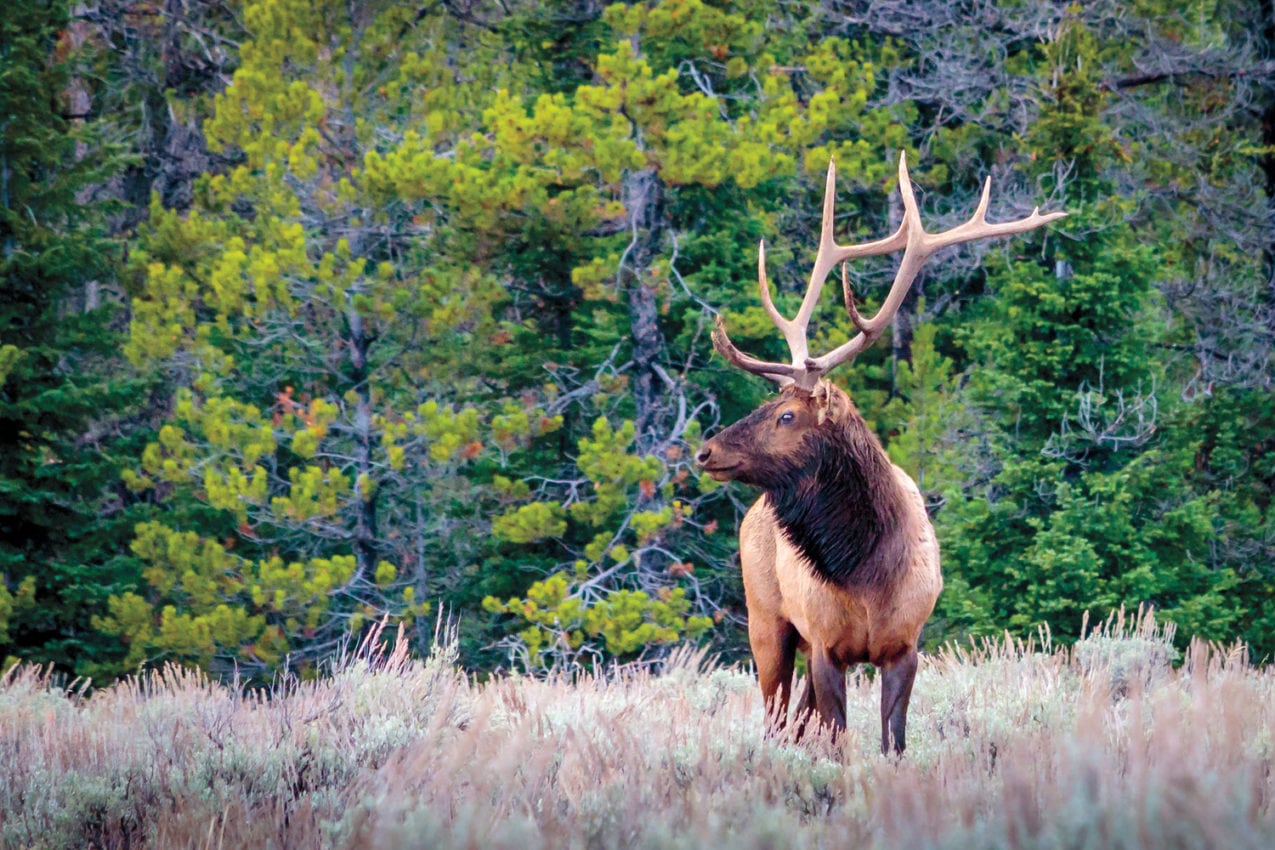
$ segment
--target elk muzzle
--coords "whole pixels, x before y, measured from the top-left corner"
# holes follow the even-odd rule
[[[734,478],[733,471],[739,467],[739,461],[730,457],[730,452],[719,445],[716,437],[706,442],[695,457],[697,464],[714,479],[718,481],[727,481]]]

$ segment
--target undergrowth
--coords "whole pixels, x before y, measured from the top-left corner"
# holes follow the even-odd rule
[[[11,848],[610,848],[777,847],[1266,848],[1275,845],[1272,767],[1275,675],[1250,665],[1242,649],[1196,643],[1175,659],[1169,634],[1148,616],[1112,618],[1071,648],[1006,638],[924,657],[912,701],[907,754],[900,760],[879,755],[878,688],[867,674],[849,678],[849,732],[835,743],[825,737],[798,743],[765,733],[761,697],[749,671],[716,668],[701,655],[683,651],[660,670],[628,669],[543,679],[506,675],[480,685],[468,679],[445,648],[423,661],[372,649],[357,653],[319,681],[282,683],[271,693],[242,692],[173,666],[92,693],[63,687],[39,668],[17,667],[0,679],[0,842]]]

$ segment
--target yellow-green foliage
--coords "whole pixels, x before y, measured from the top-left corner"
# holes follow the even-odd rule
[[[19,348],[13,345],[5,344],[0,347],[0,385],[3,385],[8,375],[13,368],[23,356],[23,351]]]
[[[532,585],[524,599],[485,597],[483,607],[494,613],[511,614],[528,625],[517,627],[516,636],[531,666],[556,666],[583,655],[625,657],[642,651],[648,645],[668,644],[684,638],[695,638],[713,626],[712,618],[690,614],[691,605],[682,587],[662,587],[654,596],[643,590],[598,587],[588,584],[589,564],[601,565],[608,574],[625,567],[640,568],[630,546],[637,550],[680,521],[686,509],[679,500],[665,505],[653,499],[660,493],[655,482],[668,478],[665,466],[656,456],[637,456],[629,452],[635,436],[634,424],[627,420],[617,429],[603,416],[593,423],[591,436],[580,439],[577,466],[587,478],[587,494],[564,509],[556,502],[535,501],[515,507],[493,520],[493,531],[500,539],[515,543],[529,543],[566,534],[569,518],[593,539],[585,546],[573,578],[561,572]],[[633,506],[643,500],[652,507],[637,510]]]
[[[634,422],[624,421],[617,431],[606,418],[598,418],[594,423],[591,437],[582,438],[579,442],[578,467],[592,484],[592,498],[574,503],[570,509],[572,518],[592,526],[602,526],[612,520],[620,509],[628,504],[633,492],[643,481],[652,482],[660,479],[664,465],[654,456],[638,457],[627,452],[634,440]]]
[[[527,543],[550,537],[558,537],[565,533],[567,526],[564,510],[557,503],[545,502],[531,502],[495,518],[493,522],[493,533],[500,539],[515,543]]]
[[[878,77],[874,61],[897,61],[890,48],[871,58],[849,41],[821,40],[793,64],[803,68],[802,85],[814,89],[806,98],[768,48],[766,28],[756,15],[690,0],[658,3],[614,4],[603,13],[606,37],[595,59],[592,80],[569,91],[529,96],[512,85],[500,89],[484,108],[484,133],[459,140],[448,163],[439,163],[425,134],[408,136],[401,150],[368,158],[370,178],[407,196],[445,198],[464,220],[481,229],[519,221],[533,210],[580,247],[570,279],[586,301],[619,301],[626,297],[625,286],[649,286],[661,293],[672,287],[669,259],[654,258],[637,284],[616,273],[625,243],[579,236],[624,218],[624,174],[647,171],[665,187],[717,187],[727,182],[744,191],[803,169],[820,175],[834,153],[854,183],[875,188],[891,179],[892,164],[881,150],[907,147],[906,129],[895,112],[868,105]],[[577,440],[579,478],[555,504],[549,488],[525,495],[526,503],[508,507],[492,524],[499,540],[530,545],[569,534],[586,569],[610,592],[639,586],[631,577],[647,569],[641,555],[678,530],[695,507],[683,497],[698,481],[666,457],[636,450],[635,422],[610,414],[597,417],[589,434]],[[725,66],[728,80],[750,79],[757,90],[744,97],[714,96],[686,76],[701,61]],[[631,608],[666,603],[641,594],[614,597],[614,609],[598,604],[594,616],[624,617]],[[600,377],[593,401],[599,408],[630,393],[626,378]],[[629,637],[600,640],[599,647],[632,650],[634,635],[665,635],[655,626],[645,629],[616,628]],[[547,620],[521,631],[535,657],[549,642],[540,631]],[[514,614],[544,607],[529,597],[500,604]],[[752,312],[757,336],[769,335],[773,328],[760,308]],[[678,436],[678,452],[698,440],[698,422]],[[566,644],[581,645],[589,631],[565,626]],[[559,590],[560,576],[532,588],[539,594]],[[692,495],[710,491],[717,485],[705,479]],[[674,564],[667,571],[675,576],[693,565]],[[657,581],[647,574],[640,588],[649,591]],[[597,588],[590,597],[612,599]],[[482,174],[481,192],[471,185]]]
[[[26,576],[18,585],[15,592],[10,592],[4,583],[0,583],[0,641],[7,641],[9,621],[15,611],[33,607],[36,585],[36,579],[32,576]]]
[[[526,662],[533,667],[561,666],[583,657],[597,657],[603,648],[609,656],[620,658],[637,654],[649,646],[670,644],[683,639],[696,639],[714,624],[710,617],[688,615],[690,604],[682,587],[664,590],[654,598],[642,591],[615,590],[587,602],[580,583],[582,571],[573,578],[561,572],[532,585],[524,599],[511,598],[503,602],[492,597],[484,598],[483,607],[492,613],[513,614],[529,624],[517,633],[526,654]]]
[[[316,557],[287,563],[278,556],[254,560],[238,556],[216,541],[201,538],[193,532],[177,532],[157,522],[140,524],[133,549],[146,565],[145,578],[160,598],[176,600],[180,604],[158,605],[133,592],[111,598],[109,616],[98,619],[94,626],[109,634],[121,636],[129,645],[128,663],[133,666],[154,658],[174,658],[209,665],[216,661],[232,661],[247,666],[273,666],[294,647],[294,642],[317,629],[331,614],[334,591],[349,582],[356,568],[352,556]],[[383,562],[374,575],[378,584],[391,585],[397,576],[393,565]],[[408,605],[404,613],[413,617],[427,612],[427,605]]]
[[[714,482],[690,476],[687,460],[700,424],[688,421],[654,453],[635,434],[628,373],[600,374],[595,394],[581,402],[593,429],[570,437],[579,450],[568,491],[493,483],[494,506],[468,535],[456,534],[448,515],[479,510],[471,464],[506,463],[567,421],[546,410],[559,386],[508,389],[507,377],[490,377],[504,354],[493,348],[529,329],[510,306],[505,242],[552,239],[564,258],[561,285],[579,288],[576,323],[595,305],[610,317],[635,287],[652,289],[664,310],[673,302],[675,265],[663,244],[636,275],[618,274],[630,226],[625,180],[642,171],[665,188],[748,192],[803,171],[820,175],[834,153],[850,181],[874,189],[892,178],[883,150],[908,143],[897,110],[871,106],[881,62],[895,62],[889,49],[872,54],[843,39],[825,39],[780,64],[759,14],[688,0],[614,5],[603,12],[589,82],[554,92],[535,91],[518,52],[463,27],[453,15],[379,2],[253,0],[244,4],[240,64],[204,126],[210,150],[227,155],[230,169],[200,180],[189,212],[166,211],[156,198],[139,247],[130,255],[137,286],[127,354],[138,363],[172,358],[194,367],[168,421],[125,482],[156,497],[197,500],[229,517],[238,545],[222,540],[239,576],[278,557],[288,568],[261,572],[261,587],[237,590],[246,616],[218,629],[244,646],[301,650],[290,624],[324,639],[376,612],[414,613],[442,572],[426,563],[438,546],[417,546],[431,521],[464,563],[487,528],[506,548],[559,546],[586,563],[596,589],[599,647],[625,654],[701,627],[675,582],[695,568],[666,553],[682,548],[671,541]],[[201,625],[201,598],[172,577],[148,568],[149,589],[115,599],[111,623],[137,653],[174,651],[231,657],[239,646],[215,643]],[[355,569],[328,588],[329,606],[316,608],[284,577],[316,570],[315,560],[355,559]],[[724,67],[731,95],[713,95],[692,78],[698,62]],[[153,635],[193,634],[161,648]],[[456,73],[457,38],[464,42],[464,74]],[[302,611],[263,609],[278,597]]]
[[[413,215],[385,188],[407,178],[394,164],[427,133],[429,154],[454,180],[461,165],[432,148],[478,121],[500,64],[479,61],[466,83],[454,79],[448,35],[457,24],[446,16],[419,17],[400,5],[339,3],[256,0],[243,5],[247,33],[235,74],[204,126],[210,150],[230,155],[233,168],[201,179],[190,212],[166,211],[156,198],[132,263],[138,283],[126,353],[137,363],[175,357],[195,366],[189,384],[178,389],[171,416],[125,480],[131,489],[165,498],[194,499],[230,518],[231,538],[214,540],[153,522],[140,526],[134,549],[146,562],[147,589],[113,597],[103,627],[129,642],[129,663],[161,657],[233,660],[268,670],[285,655],[303,659],[310,644],[329,642],[369,617],[390,613],[412,619],[428,607],[422,551],[381,519],[408,503],[419,524],[460,500],[454,477],[490,443],[478,408],[455,400],[466,392],[455,377],[468,335],[487,336],[498,326],[494,308],[505,296],[492,275],[455,260],[390,262],[377,235],[389,230],[428,232],[430,206]],[[502,422],[501,439],[517,441],[555,427],[552,418],[526,407],[523,418]],[[400,52],[399,40],[410,26],[414,49]]]

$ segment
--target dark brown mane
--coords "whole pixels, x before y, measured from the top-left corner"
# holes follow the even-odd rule
[[[906,509],[889,460],[875,435],[851,405],[805,437],[806,461],[764,490],[788,539],[811,562],[820,578],[847,588],[886,590],[908,566],[899,558],[899,523]]]

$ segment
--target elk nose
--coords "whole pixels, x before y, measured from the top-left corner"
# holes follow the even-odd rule
[[[712,449],[706,445],[697,453],[695,458],[698,464],[703,465],[708,461],[712,454]]]

